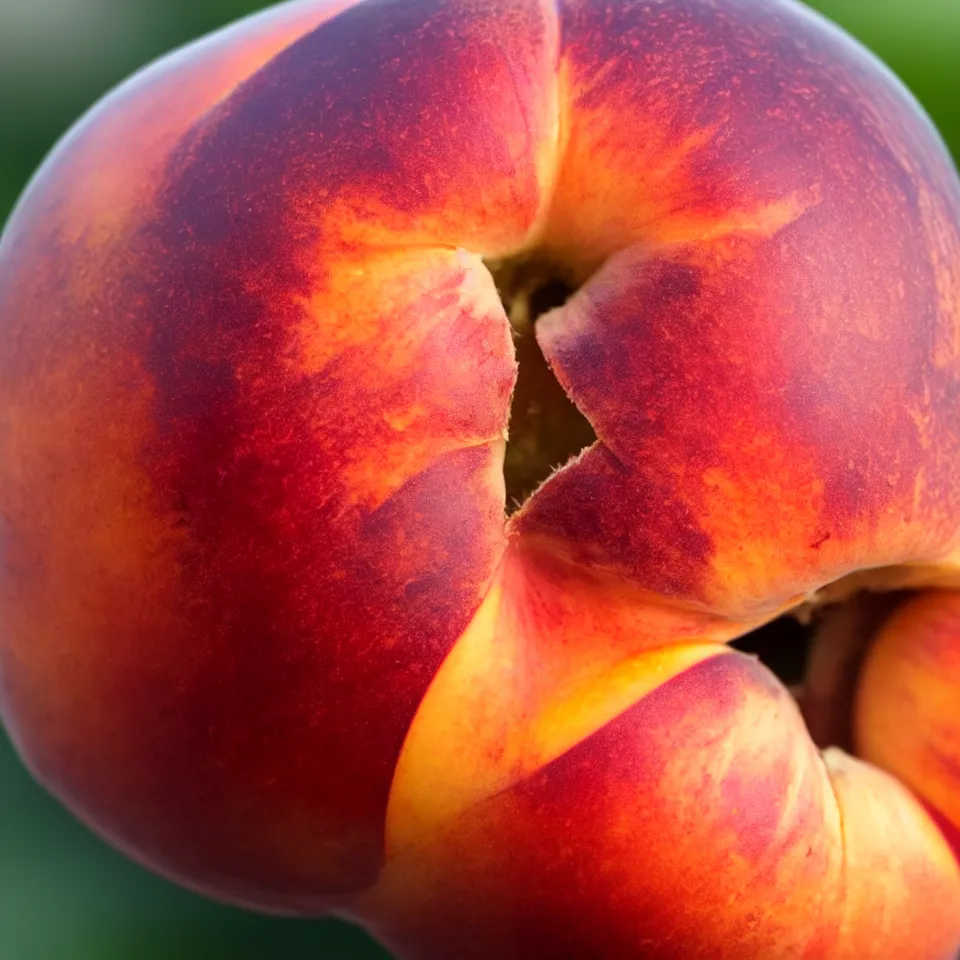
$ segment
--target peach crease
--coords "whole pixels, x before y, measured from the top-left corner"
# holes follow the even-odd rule
[[[410,959],[849,958],[939,960],[960,944],[960,866],[923,803],[958,825],[956,588],[960,588],[960,182],[944,146],[911,95],[863,48],[793,0],[300,0],[241,22],[140,72],[79,122],[38,172],[0,239],[0,706],[15,745],[38,778],[92,828],[145,866],[228,903],[286,914],[351,916]],[[764,665],[726,645],[786,613],[851,599],[861,589],[918,592],[877,626],[851,623],[852,663],[864,652],[848,737],[862,759],[815,746],[797,705]],[[829,700],[854,682],[830,659],[811,664],[811,693]]]

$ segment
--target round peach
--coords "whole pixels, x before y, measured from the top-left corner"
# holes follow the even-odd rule
[[[888,72],[849,38],[791,0],[307,0],[278,7],[174,54],[125,83],[77,125],[40,170],[4,231],[0,252],[0,710],[34,773],[87,823],[143,863],[203,892],[260,909],[353,915],[409,956],[944,957],[960,943],[960,868],[937,818],[954,816],[957,784],[910,763],[879,715],[895,695],[899,643],[881,637],[860,696],[861,748],[906,781],[813,743],[792,700],[763,668],[724,644],[787,611],[868,588],[960,587],[960,180],[921,108]],[[910,730],[932,749],[953,721],[915,708]],[[923,667],[901,689],[949,698],[957,683]]]

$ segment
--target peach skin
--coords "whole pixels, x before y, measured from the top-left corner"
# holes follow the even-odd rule
[[[64,138],[30,184],[0,239],[0,712],[31,771],[89,826],[143,864],[211,897],[276,913],[349,916],[409,960],[480,958],[949,960],[960,946],[960,606],[960,179],[932,124],[898,80],[850,38],[793,0],[305,0],[272,8],[151,65],[104,100]],[[776,675],[728,643],[788,613],[853,610],[869,592],[890,592],[889,617],[835,619],[811,665],[810,702],[837,708],[841,661],[859,666],[850,744],[818,734]]]

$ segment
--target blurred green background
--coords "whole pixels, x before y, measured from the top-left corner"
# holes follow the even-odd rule
[[[355,929],[335,921],[305,922],[261,918],[215,905],[177,889],[129,863],[78,825],[31,781],[0,732],[0,959],[9,960],[285,960],[292,957],[382,959],[388,956]],[[0,0],[0,220],[4,220],[26,181],[52,144],[74,119],[110,87],[140,65],[171,48],[263,6],[255,0]],[[953,151],[960,158],[960,0],[821,0],[812,4],[852,32],[888,62],[927,107]]]

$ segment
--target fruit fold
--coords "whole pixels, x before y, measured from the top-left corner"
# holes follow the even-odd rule
[[[950,957],[955,945],[960,889],[959,863],[922,802],[893,777],[837,749],[816,750],[793,698],[765,666],[721,643],[735,626],[624,592],[615,580],[588,579],[559,560],[513,543],[493,589],[428,691],[400,756],[387,817],[387,865],[378,886],[361,901],[360,913],[399,955],[417,957],[848,957],[871,956]],[[954,743],[960,712],[955,703],[936,715]],[[913,730],[924,743],[928,729]]]
[[[884,67],[836,28],[790,0],[302,0],[256,15],[150,66],[105,99],[66,136],[32,181],[0,239],[0,711],[18,749],[39,779],[100,834],[148,867],[206,894],[263,911],[358,918],[405,957],[944,957],[960,944],[960,867],[946,837],[958,824],[955,589],[960,586],[960,181],[922,109]],[[881,628],[858,690],[853,725],[858,758],[816,750],[793,701],[764,667],[724,643],[798,605],[862,585],[928,590]],[[577,287],[568,302],[536,320],[536,339],[551,369],[598,437],[506,519],[503,465],[517,357],[496,282],[502,265],[530,264]]]

